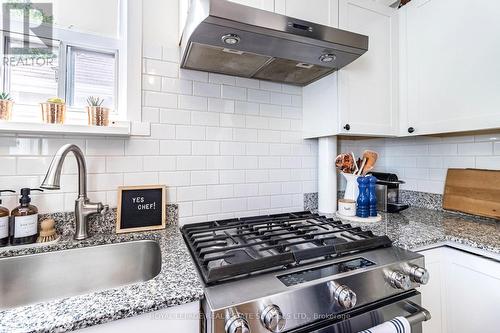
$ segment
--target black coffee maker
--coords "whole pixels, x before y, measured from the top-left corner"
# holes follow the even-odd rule
[[[391,213],[396,213],[406,209],[410,206],[406,204],[400,203],[399,185],[406,183],[398,179],[398,175],[389,173],[372,172],[371,175],[377,178],[376,190],[377,200],[377,207],[379,211]]]

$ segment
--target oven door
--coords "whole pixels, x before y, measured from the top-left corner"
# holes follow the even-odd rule
[[[430,313],[421,307],[421,294],[415,291],[407,294],[395,297],[359,308],[355,310],[338,315],[333,318],[323,318],[312,324],[290,331],[294,333],[356,333],[373,327],[402,315],[407,318],[411,325],[412,333],[422,333],[422,322],[430,319]]]

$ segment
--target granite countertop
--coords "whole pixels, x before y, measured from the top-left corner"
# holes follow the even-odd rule
[[[382,221],[374,223],[359,223],[347,222],[354,226],[359,226],[365,230],[371,230],[374,234],[381,235],[387,235],[394,243],[394,245],[402,247],[406,249],[420,249],[448,242],[452,244],[463,245],[476,249],[485,251],[494,255],[500,254],[500,221],[462,214],[445,211],[441,211],[415,207],[410,208],[397,214],[390,214],[382,213]]]
[[[146,239],[156,240],[160,245],[162,252],[162,268],[160,274],[151,280],[79,296],[71,297],[0,311],[0,332],[61,332],[74,330],[169,307],[196,301],[203,297],[203,288],[177,225],[169,225],[166,230],[156,232],[134,233],[118,235],[114,233],[110,223],[104,223],[105,229],[94,230],[95,235],[84,241],[76,242],[71,239],[71,232],[61,227],[62,239],[55,244],[39,248],[18,248],[0,249],[0,258],[35,253]],[[446,243],[463,245],[496,255],[500,254],[500,221],[441,211],[412,207],[398,214],[382,214],[382,221],[374,223],[350,223],[363,229],[372,231],[378,235],[388,235],[396,245],[408,249],[420,249]],[[71,219],[63,216],[62,220]]]
[[[58,243],[39,248],[18,248],[13,247],[0,250],[0,258],[35,253],[107,244],[146,239],[155,240],[159,243],[162,253],[162,268],[160,274],[148,281],[137,283],[78,296],[71,297],[5,310],[0,310],[0,332],[61,332],[74,330],[165,308],[188,303],[196,301],[203,297],[203,288],[177,225],[169,225],[165,231],[123,234],[119,235],[112,233],[97,234],[84,241],[77,242],[73,241],[70,234],[64,234]]]

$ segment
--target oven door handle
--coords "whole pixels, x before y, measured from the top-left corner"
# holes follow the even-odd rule
[[[429,311],[421,306],[413,302],[409,301],[405,301],[405,306],[404,304],[405,310],[406,310],[411,313],[410,315],[405,317],[411,325],[417,324],[426,321],[430,320],[432,317]]]

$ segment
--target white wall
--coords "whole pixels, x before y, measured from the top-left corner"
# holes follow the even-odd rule
[[[191,71],[180,70],[177,43],[177,6],[160,0],[146,0],[144,13],[143,118],[151,123],[152,137],[124,139],[5,136],[0,137],[0,189],[15,189],[39,186],[51,160],[51,156],[63,143],[75,143],[83,149],[87,157],[89,171],[88,184],[91,198],[116,206],[116,188],[121,185],[154,184],[160,183],[168,186],[168,201],[179,203],[181,223],[228,217],[298,210],[303,209],[303,193],[317,192],[317,142],[301,140],[302,118],[302,107],[301,89],[290,86]],[[77,189],[76,164],[72,161],[66,166],[62,183],[62,190],[34,196],[33,202],[43,212],[72,211]],[[4,205],[12,209],[17,205],[17,197],[5,197]]]
[[[350,140],[346,139],[339,140],[339,152],[345,152],[354,151],[358,156],[365,149],[373,149],[379,152],[383,158],[377,164],[376,171],[391,172],[398,174],[399,178],[408,182],[402,188],[411,190],[441,194],[443,193],[447,168],[474,168],[500,170],[500,131],[496,133],[459,136],[427,137],[418,137],[391,139]],[[342,181],[341,188],[346,185]]]

